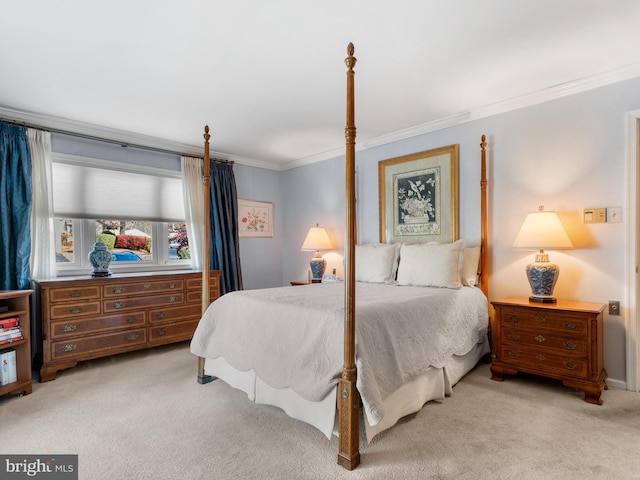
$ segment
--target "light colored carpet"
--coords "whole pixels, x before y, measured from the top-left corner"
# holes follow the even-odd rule
[[[243,394],[218,381],[203,386],[196,383],[196,361],[185,343],[83,363],[76,368],[60,372],[56,381],[34,385],[33,394],[20,398],[0,398],[0,453],[79,454],[79,478],[88,480],[151,479],[314,479],[623,479],[640,478],[640,394],[614,389],[603,392],[604,406],[595,406],[582,401],[582,393],[565,388],[558,382],[524,376],[510,378],[501,383],[490,380],[488,364],[480,364],[455,387],[453,395],[441,402],[432,402],[361,448],[362,464],[351,473],[336,465],[337,439],[330,441],[312,427],[292,419],[276,408],[253,404]]]

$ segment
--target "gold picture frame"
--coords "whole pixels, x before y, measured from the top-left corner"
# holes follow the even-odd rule
[[[447,146],[379,161],[379,223],[380,243],[419,243],[432,241],[451,242],[458,239],[459,231],[459,180],[458,176],[459,148],[458,144]]]
[[[238,233],[239,237],[274,237],[274,232],[273,203],[242,199],[238,199]]]

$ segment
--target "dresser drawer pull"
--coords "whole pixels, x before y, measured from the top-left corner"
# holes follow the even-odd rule
[[[519,317],[515,315],[511,315],[508,320],[512,323],[518,323],[519,321]]]
[[[566,349],[569,350],[574,350],[577,348],[577,344],[572,342],[566,341],[563,344]]]
[[[69,296],[73,298],[77,298],[82,296],[82,292],[80,291],[71,291],[69,294]]]
[[[175,283],[171,283],[170,285],[169,283],[169,288],[171,289],[175,289],[177,286],[177,284]]]
[[[546,341],[546,338],[542,335],[539,334],[535,336],[534,339],[540,343],[542,343]]]
[[[520,355],[516,352],[510,351],[508,354],[510,358],[514,359],[518,359]]]
[[[138,339],[139,335],[138,333],[132,333],[127,336],[127,340],[132,341]]]
[[[544,323],[546,322],[546,318],[543,316],[536,316],[535,319],[536,322],[539,323]]]
[[[74,351],[77,347],[77,345],[75,344],[67,344],[62,347],[62,351],[65,352],[70,352]]]
[[[177,297],[176,296],[173,296],[169,297],[169,302],[171,303],[175,303],[177,301]]]
[[[520,339],[520,335],[514,334],[509,334],[508,336],[509,340],[515,341],[519,341]]]
[[[159,319],[163,319],[167,317],[167,313],[163,311],[164,312],[160,312],[157,314],[157,318]]]
[[[63,332],[72,332],[76,330],[77,326],[76,324],[67,324],[63,326]]]
[[[142,286],[146,289],[147,289],[151,288],[151,284],[147,283]]]
[[[120,294],[125,292],[125,288],[123,287],[117,287],[113,289],[113,293],[116,294]]]
[[[132,324],[136,322],[137,318],[135,316],[131,316],[127,318],[127,322],[130,324]]]
[[[157,333],[160,337],[161,336],[165,335],[167,332],[165,328],[162,328],[157,331]]]
[[[116,309],[121,309],[125,307],[125,302],[116,302],[113,304],[113,308]]]
[[[569,361],[565,362],[564,361],[564,366],[569,370],[574,370],[576,369],[578,365],[575,362]]]
[[[569,330],[574,330],[576,329],[578,325],[574,322],[565,321],[563,324],[564,327]]]
[[[545,361],[546,359],[546,357],[542,354],[536,354],[536,359],[540,361]]]
[[[83,309],[82,307],[73,307],[69,309],[69,312],[72,314],[78,314],[82,313]]]

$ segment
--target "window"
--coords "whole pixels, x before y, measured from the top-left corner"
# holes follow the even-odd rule
[[[191,263],[188,238],[184,216],[182,188],[180,172],[176,172],[78,157],[55,155],[53,166],[54,230],[56,241],[56,262],[58,274],[85,273],[92,268],[87,256],[98,239],[103,241],[112,254],[111,271],[117,272],[179,268],[189,268]]]

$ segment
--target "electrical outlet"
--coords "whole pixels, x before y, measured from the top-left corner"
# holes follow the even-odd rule
[[[618,301],[609,301],[609,315],[620,315],[620,302]]]
[[[606,219],[607,223],[620,223],[622,220],[622,208],[620,207],[609,207],[611,208],[607,208],[607,212]]]

